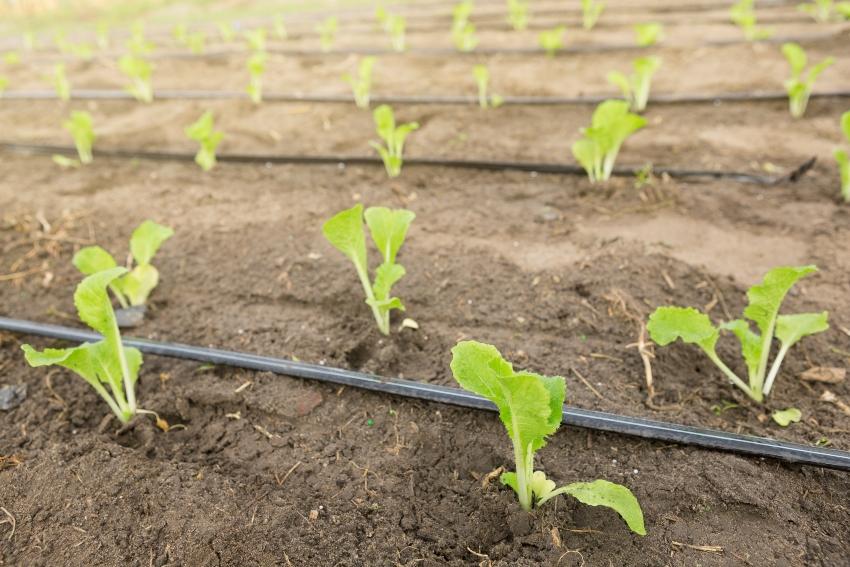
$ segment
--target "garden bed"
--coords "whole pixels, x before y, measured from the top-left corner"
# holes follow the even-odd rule
[[[581,177],[414,166],[390,182],[380,167],[221,164],[205,175],[192,163],[97,159],[90,167],[61,171],[44,157],[4,154],[0,193],[0,275],[2,314],[65,325],[73,320],[72,289],[80,277],[69,261],[78,247],[95,242],[123,257],[131,228],[150,217],[177,230],[156,258],[162,277],[138,336],[245,351],[450,385],[449,350],[461,338],[492,342],[518,367],[567,377],[567,403],[586,408],[850,449],[850,418],[839,405],[818,401],[826,389],[850,404],[850,384],[807,384],[797,377],[812,366],[847,367],[850,353],[850,208],[837,204],[838,182],[830,157],[847,99],[814,100],[804,121],[792,121],[783,102],[649,107],[650,126],[625,145],[619,163],[786,173],[814,155],[821,161],[798,182],[766,187],[723,180],[686,182],[660,178],[640,190],[626,177],[597,188]],[[18,409],[0,413],[0,503],[17,523],[0,525],[0,565],[488,565],[840,565],[847,561],[850,477],[845,474],[565,427],[540,452],[542,467],[558,482],[604,478],[630,486],[643,505],[649,536],[633,536],[613,513],[564,499],[531,515],[521,512],[513,494],[486,476],[513,459],[501,425],[491,414],[325,386],[291,378],[146,356],[138,393],[143,406],[186,428],[162,433],[144,418],[119,431],[87,384],[66,372],[28,368],[19,350],[20,341],[48,347],[52,341],[1,334],[0,382],[27,384],[28,398]],[[68,143],[59,124],[70,108],[89,108],[100,136],[96,148],[192,151],[182,129],[209,107],[226,136],[222,152],[370,155],[371,117],[349,104],[250,104],[246,101],[92,102],[1,102],[2,141]],[[640,322],[659,304],[694,305],[723,320],[742,312],[746,289],[773,266],[816,263],[822,271],[796,287],[786,303],[788,312],[829,310],[832,329],[795,346],[766,408],[757,406],[727,383],[700,351],[679,344],[658,350],[652,364],[656,397],[649,398],[637,342]],[[485,112],[468,107],[397,106],[398,116],[424,124],[410,139],[408,156],[570,162],[569,145],[590,116],[591,107],[511,107]],[[380,336],[364,304],[352,266],[324,241],[319,227],[331,214],[359,202],[412,209],[417,215],[400,258],[409,273],[396,289],[420,327]],[[658,82],[660,92],[777,90],[785,71],[777,46],[738,46],[703,48],[691,74],[683,50],[674,74]],[[564,89],[530,83],[520,70],[499,92],[537,96],[605,93],[604,70],[626,67],[630,53],[557,57],[492,58],[492,71],[519,61],[535,76],[565,65]],[[387,56],[387,83],[376,80],[376,93],[422,95],[440,72],[468,78],[473,59]],[[161,64],[154,83],[167,88],[243,88],[241,56]],[[319,55],[286,60],[278,90],[345,92],[328,86],[357,59]],[[81,87],[116,87],[93,62],[70,77]],[[784,430],[768,418],[770,408],[800,407],[804,420]],[[825,89],[848,89],[845,58],[819,84]],[[835,52],[843,39],[812,46],[813,59]],[[435,79],[431,95],[467,92]],[[743,59],[744,50],[764,50],[764,68]],[[811,23],[789,25],[789,34],[823,31]],[[720,352],[731,360],[737,347],[724,339]],[[574,72],[594,87],[575,91]],[[630,29],[620,27],[620,42],[630,42]]]

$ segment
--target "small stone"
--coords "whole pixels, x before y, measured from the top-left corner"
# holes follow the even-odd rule
[[[8,385],[0,387],[0,410],[8,411],[17,407],[26,399],[27,393],[27,388],[26,384],[19,384],[15,385]]]
[[[311,510],[310,511],[308,517],[310,521],[315,521],[318,519],[319,515],[319,511],[315,509]]]
[[[142,324],[144,320],[146,309],[146,305],[142,305],[138,306],[133,306],[126,308],[114,310],[118,326],[122,328],[131,328],[136,327]]]

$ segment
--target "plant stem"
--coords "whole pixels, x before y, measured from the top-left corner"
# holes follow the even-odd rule
[[[131,416],[128,409],[117,403],[114,399],[99,382],[94,381],[89,382],[96,391],[107,403],[112,411],[119,419],[123,423],[128,422]]]
[[[135,396],[134,385],[131,379],[126,356],[117,323],[113,317],[115,334],[117,339],[117,343],[118,355],[123,378],[124,389],[128,407],[131,416],[136,414],[136,400]]]
[[[749,386],[742,380],[714,353],[707,352],[709,357],[727,377],[734,384],[742,390],[755,401],[759,403],[763,401],[763,397],[760,391],[756,391]]]
[[[519,442],[518,438],[513,439],[514,454],[516,466],[517,490],[520,503],[522,508],[526,511],[531,511],[532,500],[530,487],[527,482],[529,476],[527,468],[526,457]],[[514,426],[514,432],[518,431],[518,425],[515,421]]]
[[[355,262],[356,270],[367,298],[367,302],[370,306],[380,332],[385,335],[389,336],[389,313],[384,317],[378,308],[374,304],[375,299],[371,284],[365,266],[362,266]]]
[[[768,375],[764,385],[763,392],[764,396],[769,395],[782,363],[791,345],[784,343],[783,342]]]

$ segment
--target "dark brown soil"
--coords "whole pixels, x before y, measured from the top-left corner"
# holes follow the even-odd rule
[[[798,183],[766,188],[729,181],[684,183],[662,178],[639,190],[629,178],[596,187],[577,177],[411,167],[391,182],[379,168],[222,165],[204,175],[192,164],[99,160],[83,170],[60,171],[48,158],[4,155],[0,191],[0,303],[3,315],[73,325],[72,290],[79,278],[69,260],[81,245],[97,242],[123,258],[132,227],[148,217],[172,226],[177,233],[155,259],[163,277],[138,336],[235,349],[450,385],[449,350],[462,337],[494,343],[516,366],[566,376],[570,405],[850,449],[850,417],[839,404],[818,401],[826,390],[850,404],[850,384],[808,384],[798,376],[814,366],[846,368],[850,359],[850,209],[838,203],[838,179],[830,158],[847,100],[820,99],[803,121],[791,121],[784,103],[656,106],[647,113],[652,125],[624,145],[620,163],[785,172],[814,155],[820,163]],[[850,565],[848,475],[564,427],[540,453],[540,467],[558,482],[604,478],[629,485],[644,506],[649,536],[633,536],[613,513],[563,499],[531,515],[521,512],[512,493],[484,478],[499,466],[512,467],[509,443],[495,415],[324,386],[290,378],[147,356],[138,391],[143,406],[186,428],[163,433],[145,418],[120,431],[90,387],[66,371],[28,368],[18,347],[25,340],[46,347],[50,341],[1,334],[0,383],[27,384],[28,399],[0,417],[0,523],[0,565],[308,565],[676,565]],[[17,141],[68,142],[59,124],[70,108],[90,107],[102,147],[191,150],[181,131],[206,108],[214,109],[229,152],[368,154],[371,116],[346,105],[157,102],[153,104],[3,102],[0,106],[0,138]],[[786,311],[830,310],[832,329],[796,346],[766,407],[756,406],[731,387],[700,352],[680,344],[657,350],[652,364],[656,396],[650,400],[638,351],[639,323],[659,304],[705,307],[716,321],[736,317],[745,306],[745,290],[774,265],[805,263],[822,268],[788,297]],[[407,105],[396,112],[424,126],[410,138],[409,155],[569,161],[569,146],[593,109],[580,107],[478,109]],[[418,215],[399,258],[409,273],[396,289],[420,327],[383,338],[374,327],[353,269],[321,236],[321,221],[354,203],[408,207]],[[659,49],[676,73],[659,80],[664,92],[777,90],[786,71],[774,45]],[[514,72],[502,94],[605,93],[604,71],[628,65],[628,53],[549,59],[534,56],[490,61]],[[468,74],[472,59],[387,56],[381,93],[469,93],[451,78]],[[242,89],[241,58],[161,63],[157,86]],[[272,81],[278,91],[345,92],[327,86],[357,60],[331,55],[279,59],[288,71]],[[68,74],[80,88],[121,85],[95,61]],[[772,408],[800,407],[804,420],[784,430],[768,419]],[[823,88],[848,88],[846,56],[823,76]],[[492,16],[481,20],[490,44],[517,40]],[[630,41],[630,30],[613,16],[600,32],[607,42]],[[37,83],[42,67],[25,63],[13,76]],[[825,30],[802,20],[782,25],[801,35]],[[837,40],[812,46],[813,57],[840,52]],[[773,17],[795,16],[793,6],[768,8]],[[735,344],[723,340],[722,356],[737,361]],[[421,24],[440,23],[436,2]],[[718,20],[716,40],[736,31]],[[443,44],[426,28],[418,41]],[[356,46],[376,39],[358,31]],[[553,85],[532,79],[558,73]],[[738,404],[718,415],[714,406]]]

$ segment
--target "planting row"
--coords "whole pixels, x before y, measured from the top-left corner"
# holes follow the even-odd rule
[[[678,339],[699,347],[730,381],[759,403],[770,393],[788,351],[804,337],[829,329],[827,312],[787,315],[779,315],[783,299],[797,281],[817,271],[814,266],[776,268],[768,272],[761,283],[748,290],[749,306],[743,311],[744,319],[731,320],[716,328],[706,315],[692,308],[660,307],[650,316],[647,328],[653,340],[662,347]],[[415,215],[409,210],[374,207],[364,210],[359,204],[339,213],[324,223],[322,230],[327,241],[351,261],[363,288],[365,298],[380,332],[389,336],[391,312],[405,310],[402,300],[392,294],[392,287],[406,275],[406,270],[396,260]],[[143,308],[159,280],[159,274],[152,261],[160,246],[173,235],[172,229],[145,220],[134,232],[130,241],[130,271],[119,267],[113,256],[99,246],[84,247],[74,256],[73,263],[87,278],[77,291],[75,303],[82,320],[106,336],[105,327],[120,341],[118,327],[120,319],[114,317],[107,289],[123,308]],[[134,396],[129,386],[135,383],[141,359],[131,364],[116,357],[112,370],[104,363],[98,377],[112,388],[111,396],[99,382],[87,378],[123,422],[136,414]],[[722,330],[738,338],[748,373],[747,380],[742,379],[722,361],[715,350]],[[48,351],[43,356],[26,347],[28,360],[34,365],[61,364],[86,376],[90,369],[98,369],[90,363],[77,360],[76,350]],[[364,220],[373,241],[380,254],[380,263],[370,277]],[[787,411],[774,413],[774,419],[782,425],[788,425],[788,414],[799,420],[800,411],[790,407]],[[86,313],[88,300],[95,296],[100,319]],[[780,342],[780,349],[770,365],[771,347],[774,337]],[[400,328],[418,328],[418,324],[412,319],[404,319]],[[755,324],[759,332],[751,330],[751,322]],[[108,318],[108,327],[101,321]]]
[[[581,129],[582,138],[572,144],[572,152],[575,159],[584,169],[592,182],[601,182],[610,178],[620,149],[628,137],[648,124],[647,119],[630,111],[628,102],[610,99],[599,105],[593,114],[590,127]],[[397,123],[392,108],[386,105],[380,105],[373,112],[376,132],[379,140],[370,143],[382,160],[389,177],[397,177],[402,171],[405,141],[419,126],[418,122]],[[208,171],[216,165],[216,150],[226,134],[216,128],[212,111],[206,111],[195,123],[186,126],[185,136],[199,145],[195,160],[203,170]],[[89,113],[82,111],[73,111],[63,125],[73,138],[78,152],[79,161],[58,155],[54,156],[54,161],[63,166],[74,167],[91,162],[93,158],[92,149],[96,138],[93,119]],[[839,170],[841,194],[845,200],[850,200],[850,169],[847,149],[839,146],[833,153]],[[839,129],[850,144],[850,111],[843,113],[839,121]],[[651,164],[641,175],[646,176],[652,173]],[[485,103],[489,105],[491,99],[486,97]]]
[[[428,26],[421,25],[421,16],[414,16],[416,23],[408,27],[408,18],[396,9],[390,10],[380,5],[376,8],[374,23],[366,28],[372,34],[376,29],[386,34],[386,45],[396,51],[403,52],[408,48],[408,32],[438,31],[444,25],[443,33],[449,35],[454,46],[459,51],[471,51],[480,45],[479,32],[474,22],[482,19],[475,12],[473,0],[463,0],[445,13],[451,20],[449,24],[438,23]],[[321,50],[327,52],[333,50],[342,27],[348,33],[359,31],[356,23],[341,24],[338,16],[330,16],[314,25],[308,36],[304,31],[291,33],[283,16],[279,14],[266,18],[272,21],[269,30],[277,40],[285,40],[301,37],[316,39]],[[205,53],[208,41],[217,39],[225,44],[232,44],[245,26],[241,21],[218,20],[215,34],[209,34],[203,29],[190,30],[186,24],[181,23],[174,25],[171,35],[176,44],[197,55]],[[104,50],[109,48],[113,41],[111,29],[116,23],[103,18],[96,26],[94,43],[68,41],[66,31],[61,28],[53,34],[52,44],[62,53],[77,57],[91,58],[97,49]],[[759,24],[753,0],[738,0],[722,19],[737,26],[739,35],[750,41],[769,39],[777,30]],[[848,3],[829,0],[817,0],[800,5],[799,10],[821,23],[840,22],[850,19]],[[515,32],[523,32],[528,29],[533,16],[527,0],[508,0],[499,19]],[[613,11],[615,17],[617,8],[606,10],[606,3],[598,0],[582,0],[580,22],[574,22],[586,31],[594,29],[604,13]],[[561,25],[539,31],[536,37],[538,46],[545,51],[562,48],[566,25]],[[635,31],[638,46],[650,45],[663,36],[660,21],[637,24]],[[32,30],[23,36],[24,48],[31,50],[39,46],[41,40]],[[538,11],[564,22],[564,17],[557,10],[547,12],[542,6]],[[705,16],[694,22],[688,20],[689,28],[692,24],[707,25],[713,21]],[[437,35],[427,41],[429,45],[443,41],[443,35]],[[133,36],[141,33],[141,24],[137,23],[132,32]],[[788,22],[788,16],[783,16],[777,22]],[[519,47],[523,45],[511,39],[510,44]],[[494,15],[484,13],[484,20]]]

